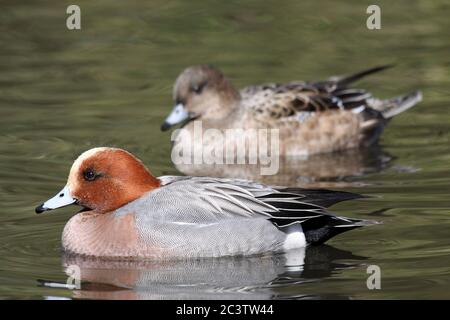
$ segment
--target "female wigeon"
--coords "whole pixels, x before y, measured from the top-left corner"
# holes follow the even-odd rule
[[[383,100],[375,98],[366,90],[350,88],[350,84],[365,76],[385,69],[390,66],[381,66],[343,77],[333,77],[325,81],[311,82],[296,81],[284,84],[271,83],[246,87],[238,92],[220,70],[208,65],[200,65],[187,68],[178,76],[173,89],[174,108],[161,127],[163,131],[179,123],[185,123],[184,129],[193,132],[195,121],[202,121],[202,129],[230,129],[234,128],[247,129],[275,128],[279,130],[280,149],[279,154],[283,156],[304,156],[372,145],[377,142],[382,131],[389,119],[413,106],[421,100],[421,93],[416,91],[404,96]],[[194,139],[193,144],[211,145],[220,142]],[[182,142],[175,141],[175,145]]]
[[[85,152],[76,159],[70,171],[66,186],[52,198],[36,208],[36,214],[73,204],[81,205],[83,209],[69,220],[63,231],[62,244],[64,250],[71,253],[89,256],[121,258],[158,258],[211,257],[235,255],[252,255],[304,247],[308,244],[321,243],[340,233],[371,223],[363,220],[334,216],[324,208],[340,201],[359,198],[355,193],[272,187],[247,181],[201,177],[187,177],[165,176],[157,178],[151,174],[141,161],[126,151],[114,148],[95,148]]]

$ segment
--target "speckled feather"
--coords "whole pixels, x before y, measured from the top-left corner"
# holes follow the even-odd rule
[[[211,128],[219,129],[238,128],[248,129],[271,128],[279,129],[280,137],[280,154],[289,156],[308,155],[335,151],[370,145],[376,143],[388,119],[418,103],[421,99],[421,92],[414,92],[408,95],[386,100],[377,99],[364,89],[351,88],[350,84],[363,77],[390,67],[383,66],[370,69],[348,76],[331,78],[324,81],[308,82],[296,81],[283,84],[271,83],[246,87],[239,91],[235,90],[231,84],[220,71],[210,66],[203,66],[188,67],[178,78],[174,90],[175,101],[184,105],[188,113],[195,114],[194,118],[202,121],[204,129]],[[194,131],[193,120],[184,127],[188,131]],[[203,92],[195,93],[189,88],[203,88]],[[215,145],[215,141],[203,141],[204,145]]]

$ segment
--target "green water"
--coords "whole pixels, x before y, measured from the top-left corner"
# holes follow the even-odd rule
[[[431,298],[448,299],[450,279],[450,131],[449,96],[450,76],[449,5],[442,1],[379,1],[382,11],[382,30],[370,31],[366,28],[366,8],[372,1],[349,1],[345,4],[334,1],[176,1],[78,1],[82,12],[82,31],[68,31],[65,26],[67,1],[2,1],[0,18],[0,298],[205,298],[340,298],[344,299]],[[307,249],[304,261],[295,267],[289,266],[284,256],[192,262],[185,264],[75,262],[81,266],[82,277],[90,282],[75,291],[38,286],[38,279],[65,282],[64,266],[72,262],[59,251],[62,227],[76,209],[67,208],[40,216],[34,215],[34,208],[63,187],[74,157],[90,147],[105,145],[125,148],[140,157],[156,175],[179,174],[170,161],[170,135],[159,131],[160,124],[171,108],[171,86],[182,68],[199,63],[211,63],[221,67],[237,87],[260,82],[323,78],[388,63],[396,63],[397,67],[358,83],[382,98],[421,88],[425,101],[389,123],[377,150],[340,155],[314,170],[294,161],[284,165],[280,174],[267,181],[293,186],[321,186],[364,193],[372,198],[340,204],[333,209],[338,214],[380,220],[383,224],[346,233],[328,242],[329,246]],[[381,290],[367,290],[367,265],[378,265],[381,269]],[[332,167],[339,169],[337,173],[323,173]]]

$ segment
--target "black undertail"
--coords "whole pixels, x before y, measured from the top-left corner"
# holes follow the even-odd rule
[[[288,234],[300,230],[304,232],[307,243],[312,244],[321,244],[333,237],[341,233],[360,227],[378,223],[373,221],[343,217],[334,215],[326,210],[325,208],[342,201],[365,198],[365,196],[354,193],[321,189],[281,188],[279,193],[273,193],[257,198],[265,203],[277,208],[277,213],[271,213],[270,221],[280,230]]]

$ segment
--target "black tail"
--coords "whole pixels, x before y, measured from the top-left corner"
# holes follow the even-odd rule
[[[323,189],[314,189],[292,188],[287,188],[283,189],[280,189],[280,191],[297,194],[301,194],[307,197],[302,201],[324,207],[329,207],[337,203],[344,201],[352,200],[357,199],[365,198],[369,197],[364,195],[348,192]]]
[[[406,95],[393,98],[382,101],[381,106],[378,110],[380,111],[385,119],[389,119],[407,110],[415,105],[421,101],[422,101],[422,93],[419,91],[415,91]]]
[[[356,228],[368,225],[376,224],[379,222],[343,217],[334,215],[323,208],[342,201],[367,197],[362,195],[348,192],[319,189],[280,188],[277,193],[271,193],[257,198],[261,201],[278,209],[278,211],[271,214],[270,221],[279,229],[287,234],[290,234],[301,230],[304,234],[308,244],[320,244],[341,233]]]
[[[325,242],[329,239],[341,233],[357,228],[368,225],[379,224],[379,222],[370,220],[364,220],[328,215],[323,216],[307,220],[301,224],[307,243],[312,244],[321,244]]]
[[[359,72],[351,75],[339,77],[335,79],[334,80],[340,85],[344,87],[351,83],[356,81],[368,75],[379,72],[385,70],[394,66],[395,65],[389,64],[391,65],[387,65],[379,66]]]

